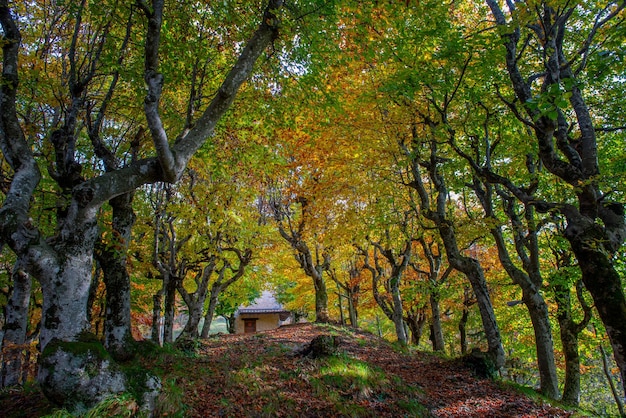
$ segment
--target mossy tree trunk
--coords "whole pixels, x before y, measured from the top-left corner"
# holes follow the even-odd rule
[[[564,358],[565,358],[565,376],[561,401],[567,405],[578,406],[580,402],[580,395],[581,391],[580,380],[581,376],[578,337],[590,321],[592,315],[591,311],[591,307],[587,305],[582,295],[582,283],[579,279],[576,284],[578,299],[584,311],[584,317],[578,322],[575,321],[572,314],[571,291],[571,284],[565,273],[563,276],[552,279],[551,283],[557,305],[557,310],[556,314],[559,325]]]
[[[103,242],[99,244],[96,253],[103,271],[103,278],[106,288],[106,296],[104,334],[104,345],[111,355],[118,360],[128,360],[131,356],[133,339],[131,329],[131,321],[130,278],[126,267],[127,252],[131,237],[132,228],[135,222],[135,215],[132,207],[133,193],[128,193],[109,200],[112,208],[112,234],[109,242]]]
[[[426,308],[422,306],[423,307],[415,307],[411,309],[410,308],[406,314],[405,321],[410,331],[411,337],[411,344],[417,347],[420,343],[423,334],[423,330],[426,323],[428,319],[428,315],[426,313]]]

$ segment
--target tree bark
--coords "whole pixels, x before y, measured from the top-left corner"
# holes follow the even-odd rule
[[[349,286],[349,291],[347,296],[349,317],[351,327],[358,328],[358,313],[357,309],[358,303],[358,296],[359,290]]]
[[[487,339],[489,353],[493,356],[495,365],[500,368],[504,365],[505,359],[505,355],[501,340],[500,334],[484,274],[484,272],[479,262],[473,258],[462,256],[459,251],[453,227],[448,220],[444,220],[437,223],[438,229],[445,247],[449,262],[452,267],[465,275],[472,287],[480,313],[483,326]]]
[[[413,312],[407,314],[406,318],[406,322],[411,334],[411,344],[418,348],[423,334],[423,329],[426,323],[428,318],[423,309],[418,308]]]
[[[561,401],[567,405],[578,406],[580,401],[580,360],[578,348],[578,332],[577,327],[573,320],[571,312],[571,301],[569,283],[559,283],[552,284],[555,295],[555,299],[557,303],[557,318],[560,329],[560,334],[565,360],[565,376],[563,393]]]
[[[427,118],[426,123],[431,133],[431,138],[424,139],[419,137],[417,127],[413,125],[410,144],[401,139],[398,144],[401,150],[408,159],[410,180],[405,184],[414,189],[419,198],[419,213],[427,219],[433,222],[439,234],[444,246],[449,265],[456,270],[464,274],[472,287],[479,309],[488,344],[488,350],[497,368],[503,367],[505,362],[505,355],[500,334],[483,269],[477,259],[461,255],[457,240],[453,222],[448,218],[447,209],[448,192],[445,179],[440,170],[441,160],[438,154],[438,144],[436,138],[437,123]],[[432,190],[428,190],[423,179],[423,170],[429,178]],[[426,145],[428,149],[426,158],[421,157],[421,145]],[[448,130],[449,141],[453,143],[454,131]],[[440,114],[442,120],[446,120],[447,114]],[[430,197],[433,192],[435,197]]]
[[[441,316],[439,304],[439,296],[432,291],[430,296],[431,314],[432,338],[434,352],[435,351],[445,351],[445,344],[441,322]]]
[[[323,271],[317,266],[313,269],[315,272],[312,276],[315,292],[315,306],[316,322],[321,323],[326,323],[330,321],[330,318],[328,312],[328,295],[325,281],[323,277]]]
[[[391,248],[384,248],[379,242],[369,241],[374,248],[374,267],[369,263],[369,253],[367,249],[359,249],[364,258],[364,267],[372,274],[372,283],[373,295],[375,300],[385,315],[393,322],[397,339],[402,345],[408,344],[408,339],[404,321],[404,311],[400,289],[400,285],[402,277],[410,261],[412,240],[407,238],[402,254],[396,256]],[[389,272],[387,278],[384,272],[385,268],[381,264],[379,254],[385,258],[389,267]],[[381,294],[379,288],[382,285],[386,293],[386,297]]]
[[[221,267],[217,270],[218,276],[211,286],[209,298],[209,305],[205,316],[205,320],[201,335],[202,338],[208,338],[212,322],[219,300],[220,295],[229,287],[243,277],[247,267],[252,259],[252,250],[248,249],[241,251],[235,248],[224,248],[223,251],[233,251],[237,256],[239,264],[235,269],[225,258]],[[226,280],[224,279],[228,270],[233,275]]]
[[[406,345],[408,341],[404,322],[403,307],[401,296],[399,288],[400,277],[396,277],[391,283],[392,307],[393,307],[392,314],[392,320],[394,324],[397,338],[401,344]]]
[[[174,340],[174,326],[176,311],[176,304],[177,284],[178,278],[170,275],[166,275],[168,276],[163,278],[163,293],[165,297],[164,301],[163,338],[163,343],[172,343]]]
[[[208,338],[213,319],[218,301],[219,295],[222,290],[215,286],[211,288],[209,300],[209,304],[206,313],[204,317],[204,322],[201,334],[201,338],[205,339]]]
[[[358,283],[359,269],[352,265],[348,269],[348,280],[340,280],[337,276],[336,272],[333,268],[328,271],[331,278],[336,284],[338,289],[339,300],[342,322],[345,326],[345,316],[343,312],[343,304],[342,300],[345,298],[348,303],[348,318],[350,322],[350,326],[354,328],[358,328],[358,314],[357,310],[360,287]],[[342,290],[345,294],[341,294]]]
[[[162,318],[161,314],[162,310],[162,293],[160,290],[157,294],[153,295],[153,312],[152,316],[151,339],[152,341],[161,346],[163,345],[162,332]]]
[[[325,323],[330,321],[328,310],[328,295],[323,272],[330,271],[331,257],[320,242],[314,242],[314,247],[309,246],[303,235],[306,228],[306,219],[310,208],[309,201],[304,197],[298,197],[297,202],[301,207],[301,216],[296,225],[292,217],[293,213],[290,204],[283,201],[281,196],[273,196],[270,205],[281,237],[288,242],[294,251],[294,257],[306,275],[312,279],[315,292],[315,308],[316,322]],[[318,237],[313,233],[315,241]]]
[[[602,358],[603,366],[603,370],[608,383],[612,394],[614,398],[619,412],[621,417],[626,416],[624,408],[624,404],[618,391],[613,381],[613,377],[611,371],[611,366],[610,368],[608,357],[604,348],[602,344],[600,344],[599,347]]]
[[[467,335],[467,323],[469,315],[469,310],[464,307],[461,318],[458,325],[459,333],[459,339],[461,354],[463,355],[467,354],[468,350]]]
[[[186,290],[182,282],[178,284],[178,290],[186,304],[188,308],[188,312],[189,318],[179,338],[188,338],[195,339],[200,336],[199,329],[199,324],[204,312],[204,306],[208,292],[208,284],[215,267],[215,262],[213,257],[203,269],[198,280],[196,279],[197,290],[193,294],[189,294]],[[210,319],[205,317],[203,332],[207,325],[207,320],[210,328]],[[213,301],[213,292],[211,292],[209,307],[209,311]]]
[[[28,317],[30,301],[31,287],[32,283],[31,278],[20,266],[20,260],[15,265],[12,274],[12,279],[13,287],[6,308],[6,316],[4,328],[4,336],[2,340],[3,357],[2,368],[2,381],[0,387],[5,387],[17,385],[24,383],[21,379],[21,375],[22,369],[25,365],[23,354],[27,337]]]
[[[112,230],[113,234],[110,242],[100,245],[100,251],[96,251],[97,256],[100,260],[106,289],[106,309],[104,331],[104,342],[106,350],[117,360],[128,360],[131,356],[130,346],[134,341],[132,336],[131,325],[130,279],[126,266],[127,251],[131,238],[132,228],[135,222],[135,215],[132,207],[133,193],[128,193],[111,199],[110,203],[113,211],[112,218]]]
[[[495,241],[499,259],[502,266],[514,283],[522,289],[522,300],[529,313],[533,327],[537,357],[537,366],[540,378],[540,392],[552,399],[556,399],[560,397],[551,326],[548,307],[541,293],[543,278],[540,271],[538,238],[534,210],[531,206],[525,205],[525,224],[521,221],[514,198],[502,190],[496,189],[503,203],[505,213],[511,226],[517,257],[521,261],[522,269],[513,263],[500,226],[491,227],[490,231]],[[473,188],[484,210],[486,218],[497,222],[494,210],[493,197],[493,186],[487,182],[483,184],[475,177]],[[487,161],[492,160],[491,149],[489,145],[485,151]],[[534,176],[532,165],[529,165],[530,174]],[[533,190],[531,185],[528,189]]]
[[[235,331],[236,319],[234,314],[230,314],[230,315],[225,316],[225,318],[227,322],[227,329],[229,334],[235,334],[236,330]]]
[[[597,310],[609,337],[613,349],[615,360],[620,370],[622,382],[626,382],[626,300],[624,296],[621,279],[608,255],[599,243],[606,239],[603,227],[588,220],[584,223],[586,228],[580,231],[574,223],[569,223],[565,233],[581,268],[583,283],[592,296]]]

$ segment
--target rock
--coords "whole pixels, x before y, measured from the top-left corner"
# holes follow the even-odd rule
[[[53,340],[46,347],[41,357],[38,379],[42,390],[46,397],[54,403],[65,408],[73,414],[81,414],[94,406],[105,398],[126,392],[130,392],[139,404],[141,410],[145,416],[150,416],[155,407],[156,401],[160,393],[161,385],[160,379],[136,364],[124,365],[115,362],[99,341],[91,341],[65,342]]]
[[[158,377],[150,375],[151,376],[147,376],[144,386],[145,391],[142,396],[141,403],[141,411],[151,416],[156,406],[156,402],[159,395],[161,391],[162,386],[161,381]]]
[[[498,370],[492,355],[487,352],[482,352],[479,348],[474,348],[471,352],[462,358],[463,363],[471,368],[477,377],[493,379],[497,377],[498,373]]]
[[[52,402],[64,407],[74,414],[86,411],[108,396],[121,393],[127,390],[127,380],[124,374],[116,365],[99,342],[63,342],[54,340],[46,346],[41,359],[38,380],[45,395]]]
[[[330,335],[318,335],[302,350],[301,355],[306,356],[313,358],[318,358],[333,355],[337,353],[337,349],[340,343],[339,337]]]

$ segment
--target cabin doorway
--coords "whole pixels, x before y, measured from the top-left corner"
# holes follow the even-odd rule
[[[244,323],[244,333],[255,333],[256,331],[256,324],[257,318],[253,318],[249,319],[243,319]]]

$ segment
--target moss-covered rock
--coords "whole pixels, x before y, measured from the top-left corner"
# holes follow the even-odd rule
[[[90,408],[111,394],[118,394],[127,391],[127,378],[119,369],[99,342],[86,341],[68,342],[53,340],[46,347],[41,357],[38,379],[43,392],[49,400],[73,412],[80,412]]]
[[[307,356],[313,358],[317,358],[329,356],[336,354],[340,341],[339,337],[331,335],[319,335],[314,338],[309,344],[301,353],[302,355]]]
[[[471,352],[462,358],[463,363],[471,368],[477,377],[494,379],[498,376],[498,369],[493,355],[488,352],[482,352],[479,348],[474,348]]]
[[[136,363],[119,364],[115,362],[99,341],[81,337],[81,341],[69,342],[54,340],[49,343],[42,354],[38,379],[45,396],[54,403],[65,408],[73,413],[80,413],[89,409],[107,397],[127,392],[135,398],[143,411],[150,415],[160,391],[161,385],[159,378],[152,375]]]

